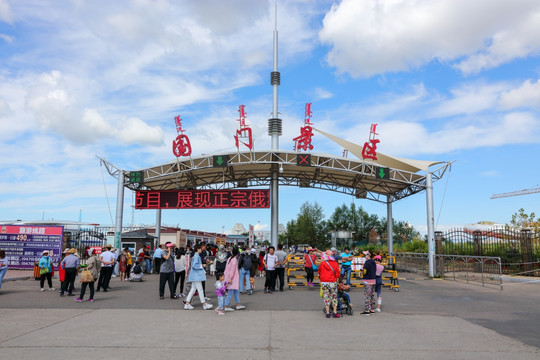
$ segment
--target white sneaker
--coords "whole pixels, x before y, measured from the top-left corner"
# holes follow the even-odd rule
[[[117,276],[113,274],[111,277],[116,278]]]
[[[377,309],[379,308],[375,309],[376,312],[381,312],[381,309]]]
[[[182,298],[186,296],[184,293],[180,293],[182,294],[178,295]]]
[[[45,289],[43,288],[41,288],[40,291],[45,291]]]
[[[195,308],[193,306],[189,304],[185,304],[184,306],[184,310],[191,310]]]
[[[55,288],[51,288],[53,287],[49,288],[49,291],[55,291]]]
[[[230,312],[234,311],[234,309],[230,307],[224,307],[224,309],[222,309],[226,312]]]
[[[212,309],[213,305],[211,304],[206,303],[206,304],[203,305],[203,309],[206,310]]]
[[[237,305],[236,308],[236,310],[242,310],[246,308],[245,306],[241,305]]]

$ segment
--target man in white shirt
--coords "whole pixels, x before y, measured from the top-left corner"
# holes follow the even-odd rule
[[[275,289],[275,285],[276,275],[275,267],[278,262],[278,257],[274,253],[275,249],[272,245],[268,249],[268,253],[264,256],[263,261],[263,265],[266,270],[266,277],[265,284],[264,293],[272,294],[273,289]]]
[[[96,291],[100,291],[102,287],[104,292],[107,292],[109,288],[109,285],[113,270],[113,266],[115,262],[115,258],[113,253],[111,251],[112,246],[109,243],[105,248],[106,250],[100,256],[100,260],[102,264],[100,274]]]
[[[285,265],[287,262],[287,254],[283,249],[283,244],[278,244],[278,249],[275,253],[278,258],[278,261],[276,265],[276,277],[275,275],[276,280],[275,283],[277,283],[277,279],[279,279],[280,285],[279,283],[279,288],[280,292],[283,292],[284,284]],[[276,289],[272,289],[273,291]]]

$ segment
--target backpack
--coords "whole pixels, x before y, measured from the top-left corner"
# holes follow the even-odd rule
[[[252,265],[252,260],[250,255],[249,254],[243,254],[240,260],[239,267],[239,268],[243,268],[245,270],[250,270]]]
[[[133,269],[133,273],[136,274],[141,274],[142,270],[140,265],[135,265]]]

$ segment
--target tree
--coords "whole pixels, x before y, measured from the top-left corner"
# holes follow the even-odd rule
[[[532,228],[536,231],[540,231],[540,219],[535,219],[535,213],[533,212],[530,214],[526,214],[524,209],[522,207],[518,212],[513,214],[510,223],[510,225],[506,224],[506,227],[511,229],[518,230]]]
[[[312,205],[306,201],[301,207],[296,220],[288,221],[285,235],[288,240],[289,245],[296,244],[308,244],[315,247],[323,248],[328,246],[330,242],[327,225],[321,206],[316,203]]]

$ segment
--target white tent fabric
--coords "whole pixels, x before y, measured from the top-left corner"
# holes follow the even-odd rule
[[[368,160],[376,164],[387,167],[415,173],[421,171],[429,172],[429,167],[436,164],[444,163],[444,161],[429,161],[408,159],[393,157],[377,152],[377,160]],[[314,129],[318,132],[332,140],[343,147],[358,158],[363,160],[362,152],[363,146],[358,145],[325,132],[319,129]]]

